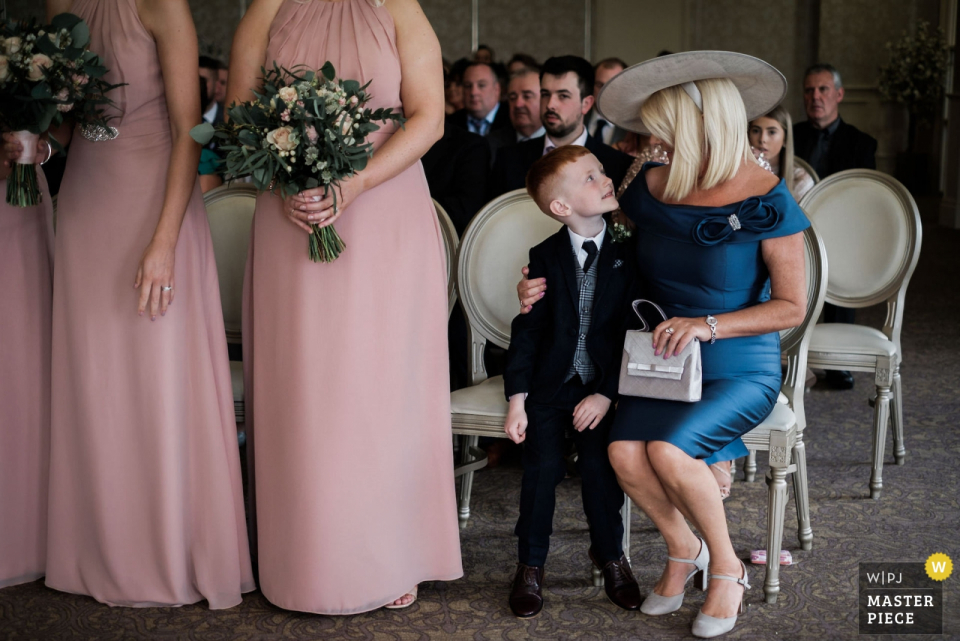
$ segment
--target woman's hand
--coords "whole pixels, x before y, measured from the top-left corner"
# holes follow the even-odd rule
[[[691,318],[674,317],[662,322],[653,331],[653,344],[655,348],[655,355],[663,354],[664,359],[677,355],[696,337],[702,342],[711,340],[712,334],[705,317]]]
[[[155,320],[158,312],[163,316],[174,299],[174,278],[175,244],[158,242],[155,238],[146,248],[139,264],[136,279],[135,288],[140,289],[138,308],[138,313],[141,317],[149,305],[151,320]]]
[[[364,190],[363,182],[359,174],[341,181],[338,185],[331,186],[324,197],[324,188],[309,189],[284,199],[284,212],[291,221],[308,233],[312,233],[311,224],[315,224],[322,228],[333,224],[341,216],[343,212]],[[334,192],[336,192],[336,207],[334,207]]]
[[[2,136],[3,140],[4,162],[4,166],[9,167],[16,163],[22,155],[24,150],[20,141],[16,138],[12,132],[5,132]],[[48,146],[50,143],[40,137],[37,143],[37,148],[35,156],[38,163],[47,156],[49,151]]]
[[[532,310],[532,305],[543,297],[547,287],[545,278],[528,279],[529,268],[525,265],[522,269],[522,278],[517,287],[518,296],[521,307],[520,313],[525,314]]]

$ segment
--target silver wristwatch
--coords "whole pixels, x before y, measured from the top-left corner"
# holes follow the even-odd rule
[[[710,343],[714,344],[716,340],[716,333],[717,319],[711,315],[707,315],[706,320],[706,324],[710,327],[711,333],[711,338]]]

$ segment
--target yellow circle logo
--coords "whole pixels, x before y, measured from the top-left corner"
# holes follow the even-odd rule
[[[946,554],[940,553],[934,553],[926,560],[925,569],[928,576],[932,579],[938,581],[943,581],[952,574],[953,566],[952,560]]]

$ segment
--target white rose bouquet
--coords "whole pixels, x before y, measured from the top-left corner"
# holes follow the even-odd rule
[[[102,110],[110,101],[105,94],[116,87],[102,80],[107,71],[96,54],[88,50],[89,30],[85,22],[76,15],[65,13],[55,17],[50,25],[10,21],[0,22],[0,127],[16,133],[24,148],[24,152],[7,181],[6,201],[11,205],[25,207],[36,205],[40,200],[35,163],[38,137],[52,126],[59,126],[68,115],[82,125],[107,127],[107,120]],[[59,149],[60,145],[51,137],[51,144]]]
[[[253,101],[230,105],[228,110],[229,122],[216,126],[204,122],[190,132],[198,143],[205,145],[215,137],[221,141],[220,150],[225,152],[225,176],[230,179],[250,176],[260,192],[272,191],[284,197],[321,186],[326,190],[365,168],[373,153],[373,146],[366,136],[380,128],[375,122],[395,121],[402,126],[406,119],[391,109],[366,110],[365,105],[372,97],[366,91],[368,84],[361,86],[358,81],[337,79],[333,65],[328,62],[317,72],[296,66],[293,71],[275,66],[271,71],[263,70],[264,86]],[[332,225],[321,228],[314,224],[309,243],[309,257],[315,262],[333,262],[346,247]]]

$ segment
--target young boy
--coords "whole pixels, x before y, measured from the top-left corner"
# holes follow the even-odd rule
[[[613,185],[597,158],[584,147],[571,145],[556,148],[536,162],[527,173],[526,188],[543,213],[566,225],[560,231],[529,251],[529,278],[546,277],[553,287],[531,311],[514,318],[504,380],[509,409],[504,429],[513,442],[524,443],[520,515],[516,527],[519,561],[510,596],[510,607],[517,617],[534,617],[544,605],[541,589],[555,505],[555,489],[565,476],[564,439],[571,427],[578,454],[577,467],[582,480],[582,496],[591,538],[590,558],[604,573],[606,593],[615,604],[627,610],[638,609],[641,600],[638,587],[622,550],[623,527],[620,512],[624,498],[607,456],[607,437],[612,418],[611,402],[616,398],[626,319],[635,279],[635,261],[628,246],[612,242],[602,215],[618,208]]]

